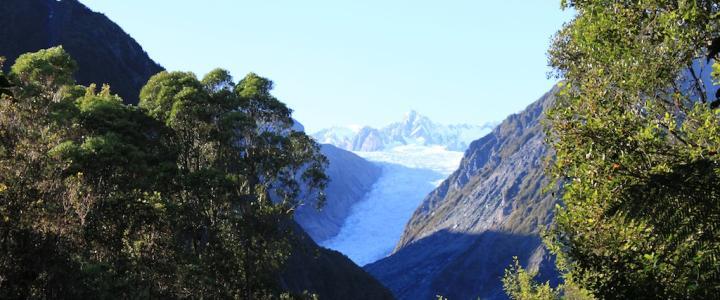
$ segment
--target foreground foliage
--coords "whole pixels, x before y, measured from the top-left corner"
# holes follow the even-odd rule
[[[720,7],[718,1],[599,1],[563,1],[563,5],[577,11],[576,17],[559,32],[550,53],[552,64],[564,80],[564,92],[548,116],[549,140],[557,155],[551,170],[556,179],[564,183],[563,206],[558,208],[554,229],[548,234],[548,244],[557,257],[567,287],[579,288],[598,298],[663,299],[710,299],[720,294],[720,187],[720,134],[719,93],[715,93],[719,65],[714,63],[714,79],[710,81],[711,65],[720,49]]]
[[[289,253],[288,238],[292,213],[301,192],[308,188],[320,197],[327,180],[323,172],[326,162],[316,143],[303,133],[292,130],[291,110],[271,95],[272,82],[252,73],[236,84],[226,71],[217,69],[198,80],[193,73],[163,72],[151,78],[142,91],[139,107],[125,105],[107,86],[77,86],[72,77],[77,65],[62,48],[58,47],[20,56],[7,75],[0,74],[0,250],[0,298],[178,298],[191,297],[256,299],[277,296],[277,273]]]

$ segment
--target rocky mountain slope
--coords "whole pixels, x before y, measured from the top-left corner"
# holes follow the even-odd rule
[[[489,134],[470,145],[458,169],[423,201],[407,225],[401,239],[392,255],[365,268],[388,287],[399,299],[431,299],[440,294],[451,299],[504,299],[501,280],[505,268],[511,264],[513,256],[517,256],[523,265],[540,270],[540,280],[556,279],[551,259],[541,245],[539,230],[550,223],[556,198],[541,190],[548,182],[543,174],[544,160],[548,154],[540,121],[544,111],[554,100],[555,88],[522,112],[508,117]]]
[[[317,132],[313,135],[320,143],[332,144],[340,148],[353,151],[377,151],[386,150],[395,146],[408,145],[420,145],[431,146],[436,145],[445,146],[448,150],[459,151],[464,151],[470,143],[478,137],[487,133],[493,128],[493,124],[475,125],[464,124],[454,125],[443,125],[435,123],[425,116],[421,115],[414,111],[410,111],[404,117],[402,121],[393,123],[380,129],[365,127],[355,130],[344,127],[334,127]]]
[[[328,186],[325,191],[327,196],[326,205],[320,210],[316,209],[314,202],[309,202],[299,207],[295,214],[295,219],[312,238],[315,242],[319,243],[337,235],[346,218],[350,213],[352,205],[362,200],[380,176],[382,171],[380,167],[350,152],[331,145],[322,145],[321,151],[329,159],[329,166],[326,172],[330,179]]]
[[[117,93],[128,103],[134,104],[138,102],[139,90],[151,76],[164,69],[154,62],[134,39],[127,34],[118,26],[102,14],[92,11],[76,0],[1,0],[0,8],[0,55],[7,58],[6,68],[10,66],[20,54],[60,45],[78,62],[79,70],[75,76],[79,83],[85,85],[92,83],[102,84],[107,83],[111,85],[113,92]]]

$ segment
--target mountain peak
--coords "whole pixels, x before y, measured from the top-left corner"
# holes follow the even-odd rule
[[[335,128],[326,129],[312,135],[320,142],[332,144],[344,149],[354,151],[378,151],[392,148],[396,146],[407,145],[443,146],[450,150],[457,151],[464,151],[471,142],[487,134],[494,126],[484,125],[445,125],[435,123],[425,116],[414,110],[409,110],[404,116],[402,121],[393,123],[378,129],[366,126],[358,130]]]
[[[421,114],[414,110],[411,110],[405,114],[403,120],[399,123],[402,130],[408,131],[408,133],[414,131],[420,127],[437,127],[438,125],[436,124],[426,116]]]
[[[411,110],[405,113],[404,116],[403,120],[407,122],[411,122],[417,118],[418,118],[419,114],[418,115],[417,111],[411,109]]]

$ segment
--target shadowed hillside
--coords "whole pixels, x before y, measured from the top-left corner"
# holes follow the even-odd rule
[[[0,6],[0,56],[5,56],[8,61],[5,66],[9,67],[16,58],[21,54],[60,45],[78,62],[79,68],[76,77],[79,84],[87,85],[91,83],[110,84],[114,93],[118,93],[128,104],[137,104],[140,89],[151,76],[163,70],[161,66],[154,62],[136,41],[104,15],[92,11],[76,0],[2,0]]]
[[[283,290],[299,293],[306,291],[320,295],[320,299],[393,299],[392,293],[380,284],[377,280],[360,268],[342,253],[320,247],[298,226],[295,226],[296,235],[293,242],[293,251],[280,278],[280,284]]]

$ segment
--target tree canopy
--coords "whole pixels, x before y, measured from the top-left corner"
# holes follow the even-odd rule
[[[718,58],[716,49],[720,44],[720,3],[716,1],[608,1],[593,0],[589,1],[562,1],[562,7],[574,9],[576,16],[556,36],[550,52],[550,63],[556,70],[564,89],[548,116],[548,141],[557,153],[549,172],[563,185],[562,205],[558,207],[554,227],[548,234],[548,246],[555,253],[567,287],[584,290],[586,295],[604,299],[620,298],[645,299],[709,299],[720,294],[720,197],[718,181],[720,174],[720,112],[717,108]]]
[[[318,191],[310,194],[320,197],[328,180],[323,171],[327,163],[316,143],[303,133],[292,130],[291,110],[271,95],[272,81],[251,73],[236,84],[226,70],[216,69],[200,80],[190,72],[163,72],[153,76],[142,90],[139,107],[126,105],[108,86],[77,86],[72,78],[77,65],[60,46],[20,56],[8,75],[0,75],[0,253],[0,298],[110,298],[182,298],[193,297],[250,299],[276,297],[281,294],[276,282],[279,270],[289,253],[288,239],[293,208],[299,204],[301,191]]]

